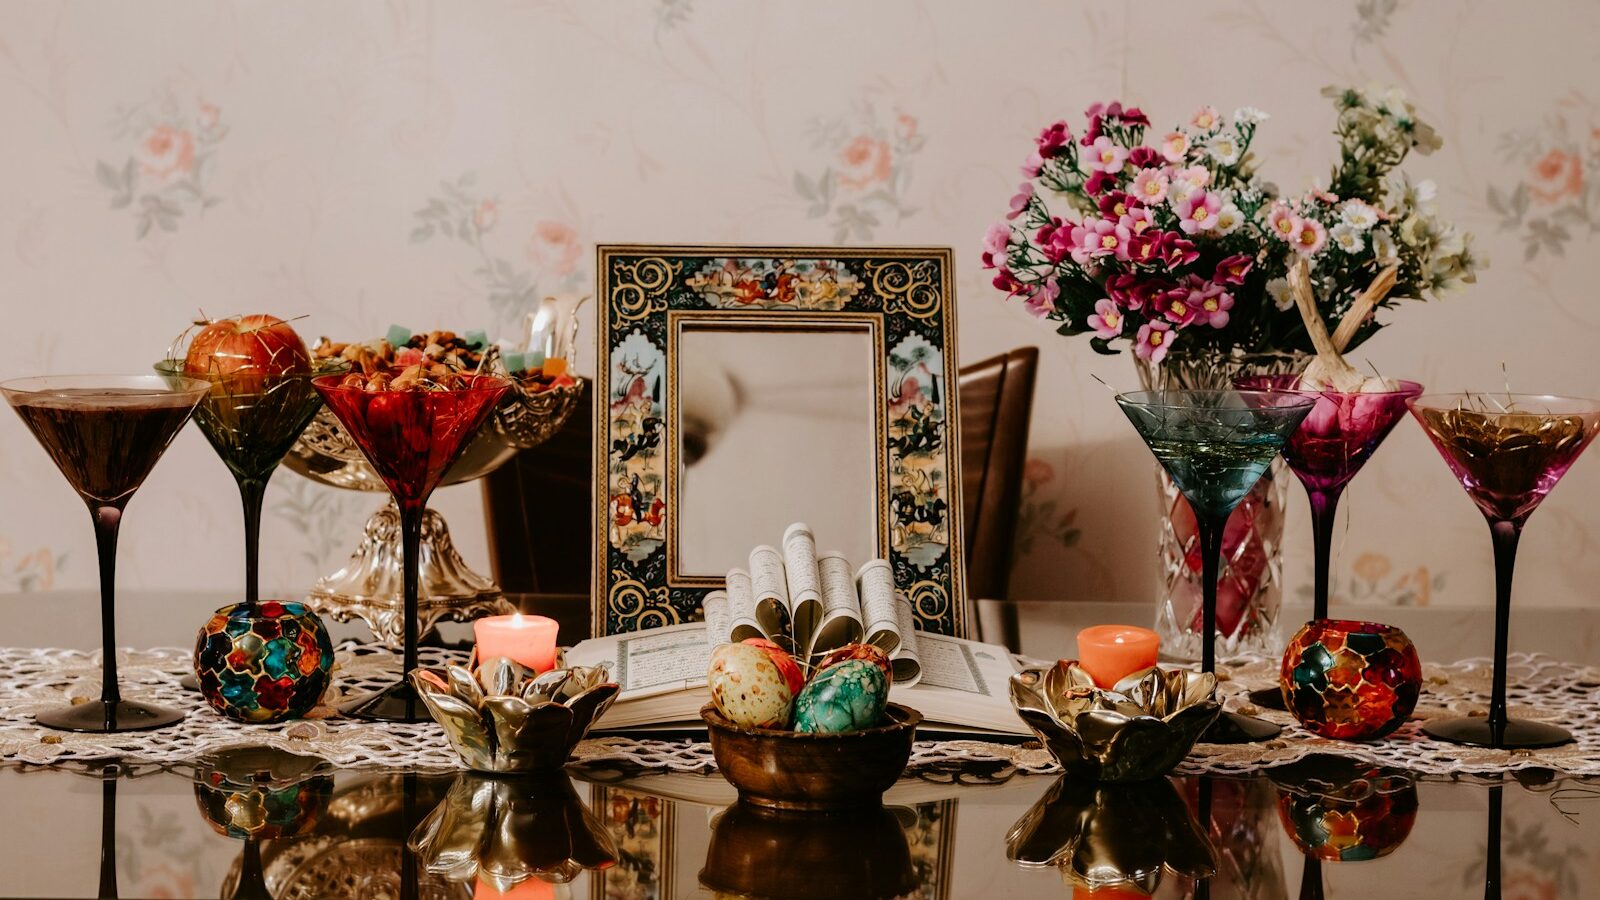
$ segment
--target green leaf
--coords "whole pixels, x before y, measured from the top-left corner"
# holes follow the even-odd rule
[[[1095,337],[1090,340],[1090,346],[1097,354],[1111,356],[1120,355],[1121,351],[1110,346],[1109,340],[1101,337]]]
[[[118,171],[104,161],[97,162],[95,171],[97,180],[104,186],[113,190],[119,190],[121,186]]]
[[[817,194],[815,189],[803,173],[797,171],[794,176],[794,185],[797,192],[803,199],[814,201],[817,199]]]

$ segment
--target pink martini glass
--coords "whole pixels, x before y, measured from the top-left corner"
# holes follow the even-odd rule
[[[1408,402],[1422,394],[1422,384],[1402,380],[1395,391],[1356,393],[1300,388],[1298,374],[1249,376],[1236,381],[1240,389],[1302,392],[1316,398],[1316,404],[1286,444],[1281,455],[1308,492],[1314,541],[1313,621],[1328,617],[1331,546],[1337,506],[1344,489],[1406,413]],[[1252,702],[1268,708],[1283,709],[1281,691],[1275,686],[1251,693]]]
[[[1506,664],[1513,569],[1522,526],[1600,430],[1600,402],[1551,395],[1467,394],[1425,395],[1410,402],[1411,411],[1491,527],[1496,573],[1495,654],[1491,702],[1487,718],[1463,717],[1428,721],[1422,728],[1430,736],[1453,743],[1496,748],[1535,748],[1555,746],[1574,740],[1567,730],[1543,723],[1507,718]]]
[[[329,374],[311,382],[391,492],[400,513],[403,554],[404,624],[403,677],[395,684],[343,706],[342,712],[359,718],[409,722],[421,721],[420,705],[408,678],[417,665],[418,572],[422,523],[429,496],[511,386],[506,379],[486,375],[464,376],[458,388],[415,390],[368,390],[362,385],[342,385],[347,376]]]

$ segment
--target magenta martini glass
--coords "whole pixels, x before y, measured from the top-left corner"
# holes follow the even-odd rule
[[[399,510],[403,553],[404,628],[403,675],[397,683],[342,707],[344,713],[358,718],[410,722],[422,721],[425,714],[408,677],[417,665],[418,572],[422,523],[430,495],[512,385],[506,379],[484,375],[457,376],[452,387],[420,386],[404,390],[370,390],[359,376],[327,375],[311,382],[392,494]]]
[[[115,568],[117,540],[125,508],[211,385],[205,381],[181,377],[92,375],[24,378],[0,383],[2,393],[89,508],[94,521],[100,573],[103,674],[100,700],[40,712],[35,719],[43,726],[63,730],[105,733],[152,729],[174,724],[185,716],[181,711],[122,698],[118,681],[115,638]]]
[[[1202,561],[1202,672],[1214,672],[1217,594],[1224,531],[1230,515],[1259,480],[1316,401],[1306,394],[1274,391],[1200,390],[1172,390],[1120,393],[1115,400],[1194,510]],[[1270,739],[1282,730],[1268,722],[1225,711],[1200,739],[1211,743],[1240,743]]]
[[[1421,395],[1424,386],[1414,381],[1399,381],[1396,390],[1352,393],[1300,388],[1298,374],[1247,376],[1236,381],[1241,389],[1301,392],[1315,399],[1315,406],[1284,446],[1282,456],[1305,488],[1310,502],[1314,545],[1313,620],[1326,619],[1328,614],[1331,548],[1337,506],[1343,491],[1405,414],[1409,401]],[[1252,702],[1268,708],[1283,709],[1282,692],[1275,686],[1251,693]]]
[[[1535,748],[1555,746],[1574,740],[1568,730],[1552,725],[1507,717],[1506,665],[1513,570],[1518,543],[1524,524],[1600,430],[1600,402],[1560,396],[1468,393],[1421,396],[1410,403],[1411,411],[1491,527],[1496,573],[1495,654],[1491,701],[1487,718],[1467,717],[1430,720],[1422,728],[1430,736],[1453,743],[1496,748]]]

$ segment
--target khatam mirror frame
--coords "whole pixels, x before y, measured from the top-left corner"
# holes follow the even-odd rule
[[[673,564],[677,466],[672,417],[677,414],[675,344],[684,324],[726,324],[763,330],[870,327],[878,352],[874,384],[878,449],[878,543],[925,631],[966,636],[962,558],[959,432],[952,253],[949,248],[862,248],[694,245],[600,245],[597,249],[597,361],[593,392],[595,407],[592,594],[594,634],[607,635],[698,620],[702,596],[722,583],[718,578],[675,575]]]

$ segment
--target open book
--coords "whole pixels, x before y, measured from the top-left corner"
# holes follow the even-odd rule
[[[856,642],[877,646],[890,658],[894,684],[910,686],[922,679],[922,665],[913,613],[908,598],[895,590],[893,570],[885,559],[870,560],[852,574],[850,561],[839,552],[817,553],[814,537],[806,524],[794,523],[784,531],[782,551],[768,545],[757,546],[748,556],[749,569],[731,569],[726,576],[726,590],[712,591],[702,600],[708,638],[713,646],[760,636],[771,640],[810,669],[828,652]]]

